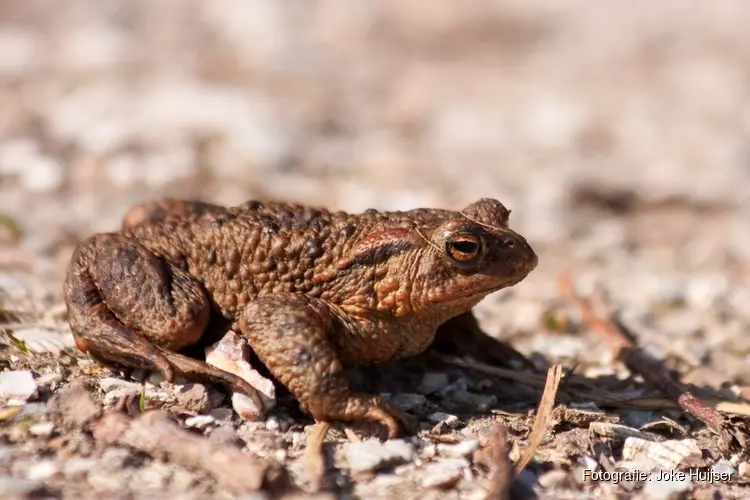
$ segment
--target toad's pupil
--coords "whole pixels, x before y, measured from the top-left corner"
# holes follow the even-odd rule
[[[454,241],[452,244],[453,249],[458,252],[464,254],[472,254],[478,252],[478,246],[477,242],[471,241],[463,240],[461,241]]]

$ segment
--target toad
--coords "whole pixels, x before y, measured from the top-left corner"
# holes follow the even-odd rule
[[[77,347],[102,363],[125,368],[143,368],[160,372],[171,382],[178,373],[189,380],[214,382],[257,398],[257,391],[242,379],[185,353],[191,346],[205,345],[230,329],[242,334],[256,357],[316,421],[375,421],[387,427],[389,437],[397,436],[404,416],[377,395],[352,392],[343,372],[345,368],[377,364],[422,353],[435,341],[437,332],[466,331],[460,324],[477,325],[470,310],[487,295],[520,282],[537,266],[537,256],[525,238],[509,228],[509,210],[497,200],[483,198],[457,211],[425,208],[405,211],[367,211],[356,214],[285,203],[252,201],[230,208],[202,202],[165,199],[137,206],[128,213],[120,231],[93,235],[76,247],[63,286],[69,322]],[[452,343],[459,345],[471,339],[453,336]]]

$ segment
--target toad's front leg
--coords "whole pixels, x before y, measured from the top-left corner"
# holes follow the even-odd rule
[[[240,321],[240,329],[259,358],[271,372],[294,396],[316,421],[350,421],[367,420],[379,422],[388,429],[389,438],[394,438],[399,432],[399,421],[404,422],[404,417],[400,411],[387,404],[378,395],[356,394],[350,391],[349,384],[343,372],[344,368],[334,346],[329,340],[334,328],[341,327],[338,319],[324,302],[301,295],[289,294],[279,294],[260,297],[248,304],[243,311]]]

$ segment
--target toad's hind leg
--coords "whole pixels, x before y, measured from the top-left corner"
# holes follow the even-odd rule
[[[120,234],[99,234],[86,241],[76,250],[70,265],[64,287],[69,323],[79,349],[106,363],[124,367],[158,370],[171,382],[178,373],[191,379],[218,383],[246,394],[258,402],[260,398],[255,389],[239,377],[197,360],[192,360],[174,352],[196,343],[202,336],[210,318],[211,306],[201,285],[184,271],[171,265],[135,241]]]

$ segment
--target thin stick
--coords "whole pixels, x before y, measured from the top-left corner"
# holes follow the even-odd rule
[[[634,344],[630,339],[613,321],[609,313],[605,319],[595,314],[590,303],[576,294],[569,276],[564,276],[559,279],[559,287],[561,294],[578,306],[584,320],[597,334],[611,345],[617,358],[621,361],[633,372],[642,375],[645,380],[655,386],[669,398],[679,404],[682,409],[704,423],[710,428],[719,434],[727,447],[735,440],[726,429],[724,418],[714,409],[701,402],[674,380],[664,365],[650,357]],[[739,435],[734,437],[740,439]]]
[[[304,462],[306,474],[308,479],[315,489],[315,491],[319,491],[323,487],[326,469],[325,456],[323,446],[327,435],[331,427],[331,423],[322,421],[317,423],[308,437],[304,457]]]
[[[244,493],[257,491],[268,485],[281,486],[286,482],[284,469],[278,464],[252,457],[233,447],[217,444],[180,428],[170,420],[166,413],[159,411],[150,411],[134,419],[118,413],[108,413],[92,426],[93,436],[99,442],[130,447],[146,453],[156,458],[167,458],[182,466],[193,469],[201,469],[212,475],[223,486],[235,493]]]
[[[490,470],[487,480],[487,500],[509,500],[511,497],[511,489],[514,479],[513,468],[508,454],[507,437],[507,428],[502,424],[498,423],[492,428],[491,439],[484,453],[482,460]]]
[[[548,371],[546,384],[539,405],[532,430],[528,440],[529,444],[518,461],[515,465],[515,472],[517,476],[530,462],[544,438],[552,423],[552,416],[557,393],[563,373],[563,369],[561,365],[554,365]]]

